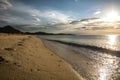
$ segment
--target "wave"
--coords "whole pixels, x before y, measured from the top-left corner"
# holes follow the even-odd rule
[[[65,44],[71,46],[84,48],[89,49],[91,50],[100,52],[108,54],[115,56],[120,57],[120,51],[113,50],[101,47],[90,45],[80,44],[69,42],[62,41],[58,40],[52,40],[46,39],[49,41],[57,42],[63,44]]]

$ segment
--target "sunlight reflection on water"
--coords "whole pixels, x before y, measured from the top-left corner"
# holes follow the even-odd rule
[[[115,35],[109,35],[108,38],[108,44],[110,49],[115,50],[116,49],[115,45],[118,43],[116,43],[117,41],[117,37],[119,36]]]
[[[106,68],[107,67],[102,66],[102,68],[101,66],[99,70],[100,76],[99,80],[107,80],[107,76],[108,72]]]
[[[100,74],[99,80],[110,80],[112,76],[113,73],[115,73],[115,69],[118,67],[116,63],[116,58],[115,58],[111,56],[112,57],[108,56],[110,57],[102,60],[103,64],[99,67],[99,76]]]
[[[101,59],[102,64],[99,68],[98,73],[99,71],[99,80],[113,80],[115,79],[112,79],[112,75],[115,74],[116,69],[118,68],[118,64],[117,57],[109,55],[103,55],[102,61]],[[115,35],[109,35],[108,38],[108,43],[109,47],[111,50],[115,50],[116,49],[115,45],[117,44],[117,37],[119,36]]]

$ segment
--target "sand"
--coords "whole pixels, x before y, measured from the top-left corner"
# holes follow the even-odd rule
[[[42,41],[38,38],[34,36],[28,35],[16,35],[0,34],[0,80],[82,80],[82,79],[72,67],[71,65],[70,65],[65,61],[59,57],[54,53],[47,48],[45,46]]]

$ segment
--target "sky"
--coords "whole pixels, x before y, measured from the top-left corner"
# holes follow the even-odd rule
[[[0,0],[0,26],[7,25],[17,25],[32,26],[41,27],[39,26],[45,25],[59,23],[66,23],[70,21],[79,20],[77,19],[92,18],[99,17],[103,16],[106,12],[112,9],[114,9],[118,11],[119,13],[120,1],[120,0]]]

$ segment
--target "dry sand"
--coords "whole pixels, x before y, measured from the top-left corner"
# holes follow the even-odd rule
[[[82,80],[80,76],[75,72],[71,66],[62,59],[57,56],[52,52],[44,46],[43,42],[39,39],[33,36],[27,35],[14,35],[0,34],[0,80]]]

